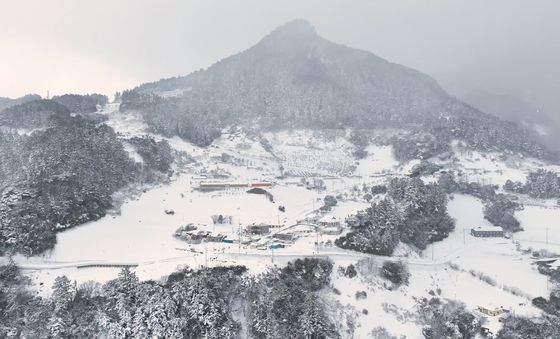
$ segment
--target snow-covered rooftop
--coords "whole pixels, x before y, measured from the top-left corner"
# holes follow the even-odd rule
[[[476,231],[487,232],[503,232],[504,230],[504,229],[498,226],[480,226],[479,227],[475,227],[472,229]]]
[[[503,228],[502,227],[494,226],[479,226],[472,229],[476,231],[491,232],[502,232],[503,230]]]
[[[319,219],[319,222],[328,223],[332,223],[339,222],[339,219],[334,216],[330,215],[326,215]]]

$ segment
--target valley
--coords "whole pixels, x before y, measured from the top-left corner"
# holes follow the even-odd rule
[[[420,337],[420,327],[387,310],[388,304],[402,311],[412,307],[416,300],[435,290],[444,298],[463,301],[474,313],[480,305],[499,305],[519,315],[534,316],[541,312],[530,303],[533,298],[551,293],[546,277],[537,271],[530,249],[560,253],[560,234],[554,221],[560,218],[560,208],[554,203],[523,197],[525,208],[518,213],[524,230],[515,234],[513,238],[475,238],[470,233],[471,228],[491,225],[482,214],[483,204],[478,198],[456,193],[448,204],[450,216],[456,220],[455,230],[445,239],[430,245],[423,252],[401,243],[393,257],[370,255],[338,248],[333,243],[339,235],[330,235],[320,232],[315,220],[326,214],[342,221],[370,205],[364,198],[363,187],[384,183],[390,178],[407,176],[418,161],[400,163],[394,159],[390,146],[368,145],[365,159],[353,160],[353,147],[344,131],[316,132],[301,130],[264,134],[272,150],[265,150],[260,140],[239,130],[226,133],[208,148],[202,148],[179,139],[150,134],[141,121],[135,123],[135,113],[118,113],[116,105],[108,105],[102,112],[119,136],[128,138],[147,134],[157,140],[166,139],[174,149],[189,154],[195,162],[173,168],[175,173],[168,183],[149,186],[135,197],[125,197],[121,205],[104,217],[57,234],[57,246],[45,254],[28,258],[17,255],[14,259],[41,295],[48,296],[56,276],[65,275],[79,284],[90,280],[105,282],[117,277],[122,265],[130,265],[139,278],[156,280],[184,267],[246,266],[253,275],[265,272],[275,266],[282,266],[297,258],[329,258],[337,268],[351,264],[378,267],[386,260],[399,260],[407,264],[411,273],[409,285],[394,291],[384,291],[378,277],[372,276],[350,281],[333,270],[332,288],[342,291],[340,295],[322,292],[327,299],[357,313],[365,306],[372,316],[348,315],[357,323],[356,337],[366,337],[376,324],[384,326],[392,333],[414,338]],[[508,179],[521,180],[532,167],[547,165],[537,160],[523,161],[523,165],[510,159],[499,161],[496,154],[463,151],[457,146],[451,160],[438,160],[446,171],[463,172],[470,180],[501,185]],[[200,182],[213,180],[241,182],[262,181],[275,183],[266,191],[273,196],[274,203],[262,195],[246,193],[247,189],[237,188],[205,192],[198,189]],[[175,229],[184,224],[196,224],[199,230],[225,235],[232,242],[209,242],[190,244],[174,236]],[[254,240],[244,231],[249,224],[279,224],[280,228]],[[281,248],[270,249],[275,233],[294,234],[298,238]],[[326,195],[337,196],[338,202],[328,213],[319,210]],[[355,301],[353,296],[358,289],[372,292],[366,304]],[[213,224],[211,216],[218,214],[232,216],[230,224]],[[324,188],[317,189],[308,185],[314,178],[323,180]],[[497,319],[491,317],[488,326],[493,332],[500,329]],[[436,174],[422,178],[427,182],[436,180]],[[383,196],[375,196],[372,201],[379,201]],[[549,229],[549,239],[542,233]],[[285,212],[279,211],[278,206],[284,206]]]

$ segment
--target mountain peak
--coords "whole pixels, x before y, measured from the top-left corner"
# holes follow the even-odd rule
[[[294,19],[276,28],[272,33],[288,35],[288,34],[307,35],[311,35],[316,36],[317,34],[315,29],[313,25],[308,21],[304,19]]]
[[[262,39],[261,43],[266,44],[272,44],[282,46],[292,43],[298,44],[299,43],[308,43],[319,38],[319,37],[313,25],[306,20],[302,19],[295,19],[284,24],[276,28],[268,35]]]

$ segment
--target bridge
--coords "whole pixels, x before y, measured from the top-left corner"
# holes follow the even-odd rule
[[[140,263],[128,262],[117,262],[97,260],[97,261],[92,260],[68,262],[61,262],[42,260],[38,261],[20,260],[15,260],[16,265],[23,270],[47,270],[54,269],[75,268],[79,269],[92,268],[127,268],[125,267],[133,268],[137,267]],[[0,265],[6,265],[8,262],[8,258],[2,257],[0,259]]]
[[[89,263],[77,264],[75,267],[79,269],[86,268],[100,268],[104,267],[109,268],[134,268],[138,266],[138,263],[121,263],[99,262],[91,262]]]

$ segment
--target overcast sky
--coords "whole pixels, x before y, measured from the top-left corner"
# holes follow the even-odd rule
[[[278,25],[295,18],[308,19],[325,38],[351,46],[368,50],[382,57],[420,70],[433,76],[448,89],[455,93],[480,88],[554,103],[560,94],[560,1],[550,0],[283,0],[274,1],[258,0],[152,0],[60,0],[56,1],[0,0],[0,96],[19,96],[33,91],[44,96],[49,89],[52,94],[99,92],[112,95],[116,91],[160,78],[187,74],[194,70],[207,67],[216,61],[249,47]]]

